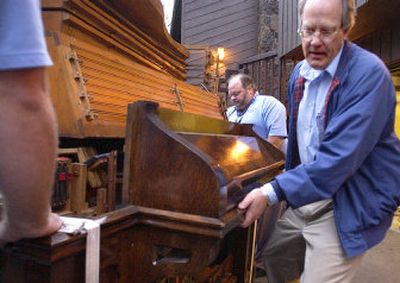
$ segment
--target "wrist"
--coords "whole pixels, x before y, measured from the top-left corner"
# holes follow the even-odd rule
[[[261,194],[265,197],[267,204],[267,206],[270,206],[271,204],[270,197],[269,199],[268,192],[268,186],[265,186],[269,184],[268,183],[264,185],[260,188]]]
[[[268,207],[269,206],[271,206],[279,202],[279,201],[276,194],[274,189],[271,183],[267,183],[260,188],[262,194],[266,197]]]

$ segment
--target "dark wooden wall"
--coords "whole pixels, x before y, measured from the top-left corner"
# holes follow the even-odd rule
[[[298,0],[279,0],[279,29],[278,52],[278,56],[280,57],[286,54],[290,51],[296,48],[300,43],[300,39],[297,33],[298,23],[298,19],[297,6]]]
[[[367,35],[354,42],[366,49],[369,50],[377,55],[389,66],[396,62],[400,62],[400,25],[393,22],[393,24],[374,32]]]

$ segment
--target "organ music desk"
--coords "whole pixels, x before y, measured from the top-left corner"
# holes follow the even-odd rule
[[[252,229],[243,229],[239,227],[243,215],[236,207],[244,195],[243,191],[256,181],[267,181],[279,173],[283,166],[283,154],[270,144],[256,135],[251,129],[251,125],[242,125],[198,115],[160,108],[153,102],[140,101],[129,105],[124,152],[123,193],[123,206],[99,217],[107,217],[101,227],[100,256],[100,282],[251,282]],[[86,234],[72,235],[58,233],[49,237],[31,240],[24,240],[6,247],[2,254],[2,282],[58,282],[85,282],[85,250]]]

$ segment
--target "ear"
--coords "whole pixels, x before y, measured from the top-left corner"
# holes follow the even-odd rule
[[[252,97],[255,93],[255,90],[253,86],[251,85],[250,84],[247,88],[248,93],[252,95]]]
[[[346,39],[348,39],[348,35],[350,31],[350,29],[342,29],[343,34],[343,38]]]

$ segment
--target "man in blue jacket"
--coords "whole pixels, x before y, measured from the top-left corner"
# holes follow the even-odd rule
[[[305,59],[295,67],[288,85],[288,94],[290,111],[288,148],[285,172],[271,182],[253,191],[239,204],[239,208],[247,210],[243,226],[247,226],[260,216],[265,207],[286,199],[289,207],[276,226],[264,253],[268,282],[287,282],[301,275],[301,281],[306,283],[331,282],[350,282],[366,251],[383,240],[393,218],[393,214],[400,202],[400,143],[394,132],[395,92],[388,70],[379,58],[346,40],[346,36],[354,23],[355,7],[353,0],[301,0],[299,4],[300,26],[299,30]]]

